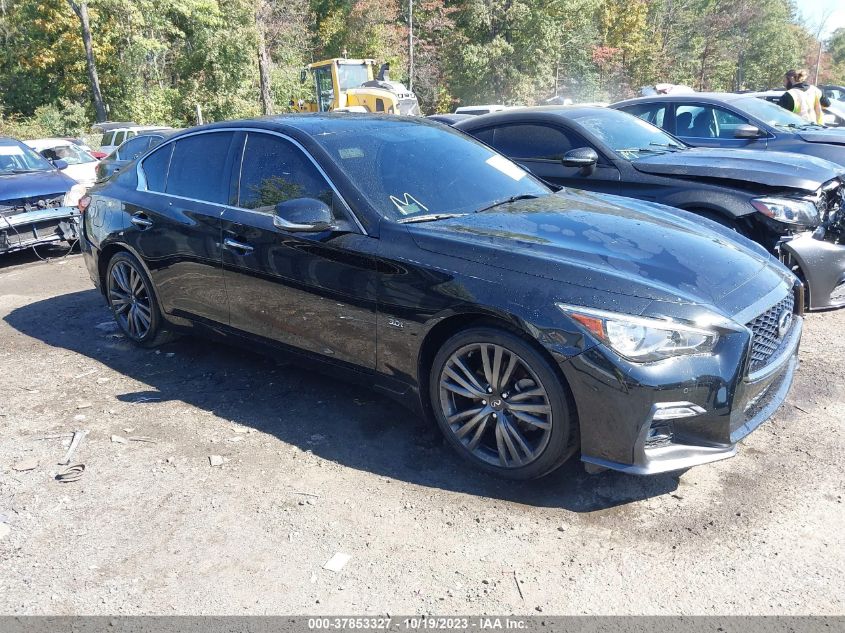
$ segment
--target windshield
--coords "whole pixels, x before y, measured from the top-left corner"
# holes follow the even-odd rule
[[[659,128],[635,116],[615,110],[598,108],[575,113],[570,116],[594,135],[599,138],[623,158],[630,160],[644,155],[686,149],[685,145]]]
[[[364,83],[369,80],[368,70],[366,64],[348,64],[340,63],[338,66],[338,81],[341,90],[359,87]]]
[[[756,97],[748,97],[736,100],[730,103],[741,111],[760,120],[769,125],[783,127],[805,127],[813,125],[801,117],[785,109],[779,105]]]
[[[96,159],[81,148],[75,145],[67,144],[69,145],[61,145],[41,150],[39,154],[50,160],[63,160],[69,165],[75,165],[96,162]]]
[[[0,174],[21,173],[36,171],[49,171],[55,169],[50,163],[33,150],[26,146],[21,144],[6,144],[0,146]]]
[[[459,132],[434,123],[417,123],[404,120],[350,119],[347,125],[314,136],[378,212],[388,217],[399,219],[428,214],[448,214],[473,212],[515,196],[543,196],[552,191],[514,163]]]

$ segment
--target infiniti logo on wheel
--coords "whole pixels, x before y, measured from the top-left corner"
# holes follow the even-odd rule
[[[783,338],[788,331],[792,321],[792,314],[789,310],[785,310],[781,312],[778,318],[778,337]]]

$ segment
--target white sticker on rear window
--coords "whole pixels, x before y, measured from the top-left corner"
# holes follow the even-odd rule
[[[16,146],[0,146],[0,155],[7,156],[23,156],[23,151],[20,147]]]
[[[365,157],[363,150],[357,147],[352,147],[348,148],[339,148],[339,154],[342,159],[359,158]]]
[[[517,181],[518,181],[525,177],[526,172],[519,167],[502,156],[498,155],[493,155],[485,162],[499,171]]]

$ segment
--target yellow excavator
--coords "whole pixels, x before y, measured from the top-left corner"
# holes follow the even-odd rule
[[[371,59],[334,58],[310,64],[300,72],[300,80],[303,85],[311,78],[317,99],[305,99],[291,104],[297,111],[306,112],[348,111],[377,112],[417,116],[421,114],[417,97],[402,84],[389,78],[389,63],[382,64],[377,74],[373,72],[377,62]]]

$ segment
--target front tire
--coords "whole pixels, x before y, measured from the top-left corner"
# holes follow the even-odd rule
[[[106,273],[106,296],[109,307],[118,325],[125,336],[138,346],[149,348],[158,346],[170,340],[170,334],[163,329],[164,322],[160,312],[152,282],[137,258],[127,252],[119,252],[109,262]]]
[[[446,439],[461,456],[483,470],[506,478],[523,480],[541,477],[561,466],[574,451],[574,417],[565,386],[546,358],[526,340],[507,330],[490,327],[475,327],[452,336],[437,353],[431,367],[429,383],[429,397],[437,422]]]

